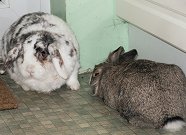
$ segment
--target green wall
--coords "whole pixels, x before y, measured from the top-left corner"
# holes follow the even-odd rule
[[[63,19],[64,20],[66,20],[66,2],[65,4],[66,0],[51,0],[50,4],[51,2],[51,10],[52,14],[54,14],[59,17]]]
[[[109,52],[115,49],[119,46],[123,45],[127,51],[128,49],[128,24],[124,22],[120,19],[116,17],[115,12],[115,0],[61,0],[61,2],[65,3],[65,17],[67,22],[70,26],[74,32],[76,36],[80,46],[80,59],[81,67],[80,72],[84,72],[88,69],[92,69],[96,63],[97,64],[103,61],[107,56]],[[51,0],[51,5],[52,13],[58,16],[61,16],[58,14],[63,14],[64,12],[62,8],[64,8],[64,5],[57,4],[53,4],[57,1]],[[56,10],[61,8],[61,13],[56,12]]]

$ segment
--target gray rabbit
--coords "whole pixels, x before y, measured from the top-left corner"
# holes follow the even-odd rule
[[[170,131],[176,131],[181,129],[185,124],[184,120],[186,117],[186,80],[185,76],[183,72],[178,66],[171,64],[158,63],[153,61],[147,60],[136,60],[137,52],[135,49],[125,53],[123,47],[119,47],[119,48],[110,53],[106,61],[95,66],[90,79],[90,84],[93,89],[93,94],[102,98],[106,105],[119,111],[120,115],[127,119],[129,123],[136,126],[143,127],[160,128],[164,128]]]

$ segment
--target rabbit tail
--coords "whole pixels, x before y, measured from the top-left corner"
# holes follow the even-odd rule
[[[181,130],[185,125],[186,127],[186,124],[183,118],[182,118],[178,116],[170,118],[166,118],[168,119],[164,122],[164,124],[163,128],[168,131],[173,132],[175,132]]]

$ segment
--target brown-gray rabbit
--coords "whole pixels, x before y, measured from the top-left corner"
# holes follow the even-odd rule
[[[176,131],[181,129],[185,124],[184,120],[186,117],[186,80],[185,76],[183,72],[178,66],[169,64],[159,63],[153,61],[145,60],[136,60],[137,52],[135,49],[125,53],[123,47],[120,47],[111,53],[110,53],[106,61],[95,66],[92,74],[90,80],[90,84],[93,89],[93,94],[99,96],[104,100],[105,104],[119,111],[120,115],[127,119],[129,123],[133,125],[143,127],[164,128],[170,131]]]

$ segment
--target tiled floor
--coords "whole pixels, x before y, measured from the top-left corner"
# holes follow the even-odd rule
[[[84,74],[79,76],[81,87],[80,91],[73,91],[69,90],[64,87],[53,92],[49,94],[44,94],[31,91],[26,92],[17,85],[6,75],[0,76],[8,83],[17,99],[19,101],[19,105],[18,109],[2,111],[0,111],[0,135],[96,135],[100,134],[105,135],[186,135],[186,128],[180,132],[172,133],[168,133],[163,130],[147,129],[142,129],[134,127],[128,124],[124,118],[120,117],[117,112],[104,105],[104,104],[99,98],[91,96],[91,91],[88,82],[89,78],[89,74]]]

